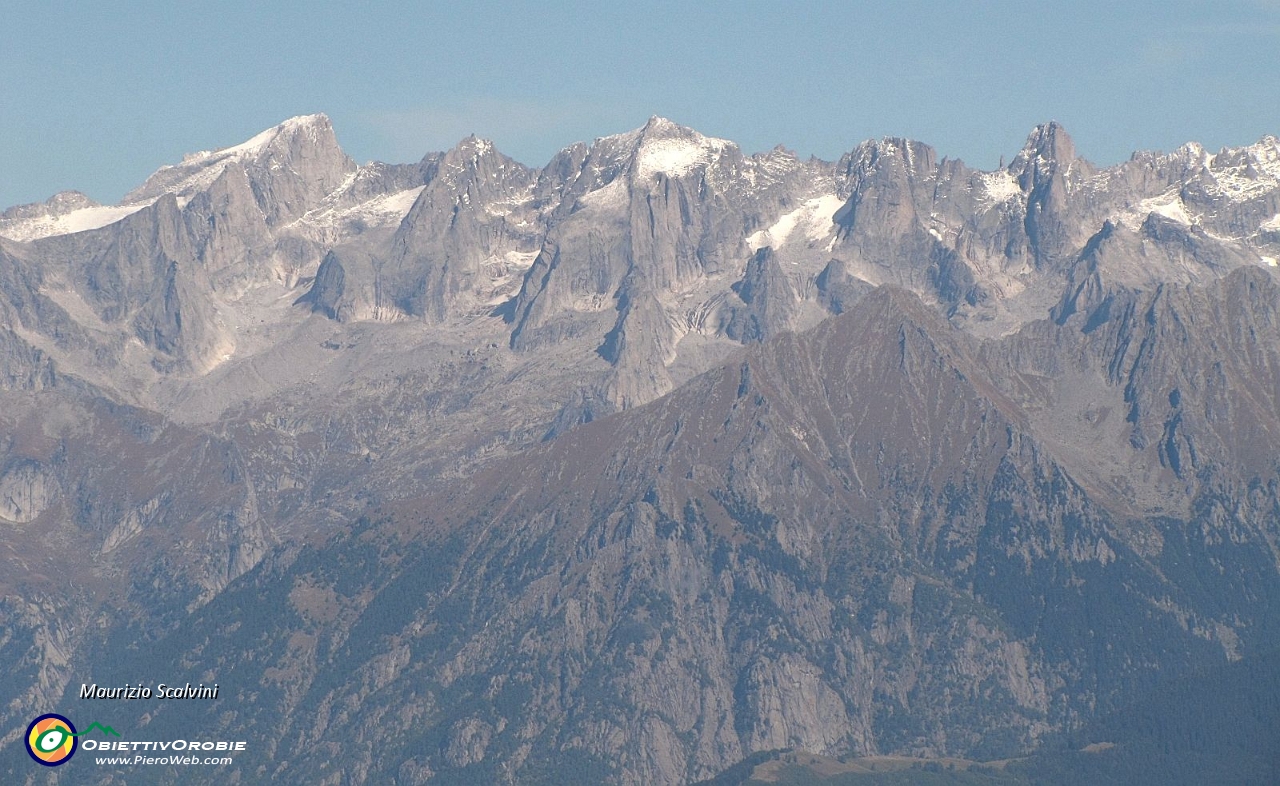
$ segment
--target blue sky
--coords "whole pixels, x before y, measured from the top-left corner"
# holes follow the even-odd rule
[[[487,2],[277,3],[74,2],[0,2],[0,207],[39,200],[71,187],[112,203],[156,169],[188,152],[232,145],[288,117],[320,111],[330,114],[343,147],[358,160],[413,161],[475,132],[526,164],[541,165],[562,145],[635,128],[656,113],[759,152],[780,143],[801,153],[834,159],[866,138],[890,135],[921,139],[944,155],[987,168],[1015,154],[1032,125],[1054,118],[1064,124],[1084,156],[1103,164],[1124,160],[1133,149],[1170,149],[1193,138],[1212,148],[1250,143],[1280,127],[1280,0],[1054,2],[730,3]]]

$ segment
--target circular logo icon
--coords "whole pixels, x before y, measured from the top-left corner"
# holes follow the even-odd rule
[[[71,721],[64,716],[50,713],[38,717],[29,725],[25,739],[26,751],[37,762],[45,766],[58,766],[71,759],[78,747],[75,728]]]

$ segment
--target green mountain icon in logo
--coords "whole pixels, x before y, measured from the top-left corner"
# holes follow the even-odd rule
[[[105,726],[95,722],[82,731],[68,736],[77,737],[86,735],[95,729],[99,729],[105,734],[119,737],[121,735],[113,728],[109,726]]]

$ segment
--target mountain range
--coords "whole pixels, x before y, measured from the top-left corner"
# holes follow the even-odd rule
[[[222,685],[214,710],[203,704],[93,707],[115,729],[256,740],[233,764],[241,781],[341,783],[687,783],[709,778],[761,752],[1004,760],[1072,744],[1074,734],[1158,697],[1171,679],[1252,665],[1280,648],[1280,140],[1210,153],[1195,143],[1103,168],[1088,163],[1056,122],[1035,128],[1007,166],[980,172],[909,139],[865,141],[836,162],[802,160],[782,147],[756,155],[656,116],[634,131],[564,148],[541,170],[523,166],[476,137],[413,164],[356,164],[340,148],[328,118],[295,117],[236,146],[185,156],[109,207],[72,191],[0,215],[0,602],[5,768],[15,782],[36,782],[17,741],[29,717],[55,707],[75,714],[80,683],[123,684],[153,673]],[[175,774],[101,769],[100,782],[171,782]],[[226,783],[227,773],[182,776]]]

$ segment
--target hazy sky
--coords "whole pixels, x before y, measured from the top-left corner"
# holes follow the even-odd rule
[[[0,0],[0,208],[74,188],[113,203],[155,169],[192,151],[232,145],[292,115],[327,112],[345,149],[358,160],[413,161],[475,132],[526,164],[543,165],[562,145],[635,128],[656,113],[759,152],[780,143],[801,153],[834,159],[866,138],[890,135],[923,139],[944,155],[988,168],[1017,152],[1031,126],[1053,118],[1063,122],[1082,154],[1100,164],[1121,161],[1134,149],[1170,149],[1193,138],[1212,148],[1249,143],[1267,133],[1280,134],[1280,0],[1048,2],[633,2],[431,3],[96,2]]]

